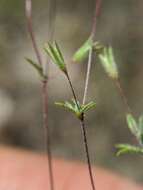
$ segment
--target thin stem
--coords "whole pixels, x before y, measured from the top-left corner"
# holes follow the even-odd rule
[[[56,0],[49,0],[48,3],[48,21],[47,21],[49,26],[48,35],[48,39],[51,41],[53,41],[53,37],[55,32],[55,27],[52,26],[55,24],[56,20],[56,8],[57,10],[56,4]]]
[[[89,82],[90,74],[91,70],[92,56],[93,51],[92,48],[91,48],[89,52],[88,60],[87,69],[85,83],[85,85],[83,99],[83,104],[85,104],[88,90]],[[101,5],[102,0],[96,0],[95,3],[95,11],[94,15],[92,28],[91,33],[92,40],[94,40],[96,33],[97,23],[97,19],[100,13]]]
[[[45,132],[44,134],[45,134],[46,147],[47,155],[48,162],[49,172],[49,178],[51,190],[54,190],[54,179],[53,175],[52,162],[51,144],[50,133],[48,125],[48,99],[47,84],[48,80],[44,80],[46,81],[43,81],[42,92],[43,92],[42,96],[43,94],[43,124]]]
[[[45,130],[45,133],[46,149],[48,161],[49,173],[49,181],[51,189],[52,190],[54,190],[54,182],[52,166],[52,158],[51,147],[50,136],[48,124],[48,93],[47,89],[48,77],[46,80],[42,81],[42,91],[43,109],[43,126]],[[35,52],[37,59],[39,65],[43,66],[43,64],[40,52],[37,45],[35,35],[33,30],[32,19],[32,1],[30,0],[25,0],[25,9],[27,21],[28,31],[30,35],[32,43],[33,48]]]
[[[89,152],[87,137],[85,125],[84,113],[83,112],[82,117],[80,120],[82,133],[84,146],[85,148],[85,153],[87,161],[88,168],[90,180],[91,182],[92,190],[96,190],[94,183],[93,175],[92,173],[91,164]],[[71,80],[67,71],[66,75],[71,89],[74,99],[79,110],[80,112],[80,109],[77,99],[74,88],[73,87]]]
[[[68,80],[72,93],[76,104],[78,109],[79,109],[80,112],[80,109],[77,98],[73,85],[69,76],[68,72],[66,72],[66,76]]]
[[[93,21],[92,30],[91,34],[93,35],[93,39],[94,38],[96,34],[97,20],[98,16],[99,18],[101,6],[102,0],[95,0],[95,9]]]
[[[86,78],[84,91],[83,100],[82,102],[84,106],[84,103],[85,105],[88,90],[88,87],[90,75],[91,68],[92,58],[93,49],[91,48],[89,52],[88,60],[87,69]]]
[[[116,79],[115,82],[117,88],[123,101],[123,102],[128,113],[133,113],[132,110],[129,105],[128,102],[127,98],[123,89],[121,85],[121,83],[119,79]]]
[[[32,1],[30,0],[25,0],[25,10],[27,21],[27,25],[28,31],[30,35],[34,51],[35,51],[35,56],[36,54],[38,62],[42,67],[42,60],[37,44],[35,36],[33,29],[32,20]]]
[[[56,4],[57,6],[56,0],[49,0],[48,3],[48,20],[47,20],[49,28],[48,29],[48,41],[52,43],[53,42],[53,38],[55,31],[55,27],[54,27],[56,20],[56,11],[57,9]],[[45,65],[44,73],[45,72],[44,74],[47,76],[49,76],[49,71],[50,73],[49,69],[49,66],[51,62],[51,61],[48,57]]]
[[[87,160],[89,174],[92,187],[92,190],[96,190],[93,177],[92,171],[90,158],[89,153],[88,143],[87,138],[87,134],[85,124],[84,117],[83,120],[81,122],[81,127],[82,131],[83,139],[85,150],[85,152]]]

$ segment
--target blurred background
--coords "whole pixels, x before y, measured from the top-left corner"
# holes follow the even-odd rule
[[[25,57],[29,57],[36,60],[26,26],[26,21],[24,11],[24,1],[15,0],[11,1],[7,0],[0,0],[0,100],[0,143],[26,148],[39,152],[44,152],[44,134],[42,124],[42,115],[41,84],[36,72],[25,62]],[[142,163],[143,159],[141,155],[127,155],[119,157],[114,156],[116,152],[114,145],[118,143],[131,143],[135,145],[136,141],[127,128],[125,117],[125,109],[118,92],[112,81],[107,77],[99,63],[94,57],[88,95],[88,100],[95,100],[97,104],[96,109],[88,114],[87,121],[88,138],[89,142],[91,155],[93,164],[99,165],[119,172],[137,181],[143,182],[143,167]],[[137,117],[143,113],[143,89],[142,85],[143,77],[143,8],[143,0],[125,0],[103,0],[100,19],[99,17],[96,39],[104,43],[112,44],[121,77],[121,82],[124,89],[130,105]],[[86,62],[77,65],[71,63],[71,58],[75,50],[80,47],[85,40],[89,37],[91,29],[94,6],[94,0],[89,0],[85,1],[81,0],[57,0],[57,9],[54,13],[56,17],[54,38],[58,41],[65,55],[72,80],[80,101],[82,98],[86,67]],[[72,99],[70,90],[66,81],[62,73],[55,67],[50,65],[49,72],[50,77],[49,82],[49,124],[52,141],[53,154],[57,157],[65,158],[71,160],[78,160],[85,161],[80,128],[78,122],[74,116],[55,106],[53,102],[58,101],[68,100]],[[48,0],[33,0],[33,15],[34,29],[43,58],[46,60],[46,56],[43,50],[43,44],[48,41],[48,23],[49,19],[48,8],[49,5]]]

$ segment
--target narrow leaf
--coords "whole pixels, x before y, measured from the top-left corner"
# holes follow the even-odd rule
[[[66,101],[67,102],[57,102],[54,104],[62,107],[75,113],[76,113],[76,111],[74,107],[71,103]]]
[[[40,76],[40,77],[44,78],[47,76],[44,76],[43,71],[43,69],[39,64],[28,58],[25,58],[27,62],[31,65],[32,65],[33,68],[37,71]]]
[[[66,73],[66,67],[63,56],[57,43],[56,44],[56,41],[54,45],[49,44],[51,43],[46,44],[44,49],[51,59],[52,59],[53,63],[57,65],[60,69],[61,70]]]
[[[80,109],[79,111],[80,106],[80,104],[78,109],[78,107],[74,100],[73,99],[71,103],[67,101],[65,102],[56,102],[55,104],[64,108],[70,111],[75,114],[77,118],[81,120],[82,116],[82,113]]]
[[[77,51],[74,55],[73,57],[73,61],[76,62],[81,62],[88,57],[89,50],[92,48],[93,44],[92,38],[90,36],[89,38]]]
[[[86,112],[94,108],[95,108],[96,104],[96,103],[92,101],[92,102],[87,103],[89,104],[83,105],[82,106],[82,112]]]
[[[143,143],[143,115],[139,117],[139,123],[138,126],[139,124],[138,128],[139,126],[140,136],[140,141],[142,145]]]
[[[135,154],[139,153],[143,154],[143,149],[139,147],[130,145],[128,144],[119,144],[117,145],[116,146],[116,147],[118,150],[117,154],[115,155],[120,156],[121,154],[132,153],[137,153]]]
[[[139,134],[139,132],[138,125],[137,125],[136,121],[132,115],[131,114],[127,114],[126,118],[128,126],[128,127],[134,136],[135,135],[137,138]]]
[[[139,126],[141,133],[143,133],[143,115],[139,117]]]
[[[64,59],[60,49],[59,46],[55,40],[55,46],[60,58],[61,58],[61,61],[64,62]]]
[[[104,49],[98,56],[100,60],[101,64],[103,67],[105,71],[108,75],[110,77],[114,79],[117,79],[118,77],[118,73],[117,66],[115,61],[112,47],[111,46],[109,47],[104,47]]]
[[[97,55],[98,53],[98,55],[102,53],[104,49],[104,46],[99,42],[95,42],[93,45],[93,50],[94,50]]]

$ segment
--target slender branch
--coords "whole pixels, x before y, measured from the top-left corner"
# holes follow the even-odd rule
[[[43,109],[43,126],[45,130],[45,131],[44,135],[45,133],[46,149],[48,162],[49,172],[49,181],[51,189],[52,190],[54,190],[54,182],[52,166],[52,161],[51,144],[50,135],[49,131],[48,122],[48,93],[47,89],[48,77],[47,79],[42,81],[42,91]],[[40,52],[37,45],[35,35],[33,30],[32,19],[32,1],[30,0],[25,0],[25,9],[27,21],[28,31],[30,35],[32,43],[33,48],[35,52],[38,62],[38,64],[42,66],[43,68],[43,64]]]
[[[28,31],[30,35],[34,51],[35,51],[35,56],[36,54],[38,62],[42,67],[42,60],[37,44],[35,37],[34,30],[33,32],[32,17],[32,1],[30,0],[25,0],[25,10],[27,21],[27,25]]]
[[[92,29],[91,33],[93,37],[94,38],[96,34],[97,20],[98,16],[99,18],[100,13],[102,0],[95,0],[95,11],[93,21]]]
[[[91,51],[90,49],[88,59],[87,70],[85,82],[85,85],[83,99],[83,104],[85,104],[88,90],[89,82],[90,74],[91,70],[92,56],[93,51],[91,47]],[[101,5],[102,0],[96,0],[95,3],[95,11],[94,15],[92,28],[91,33],[92,40],[94,40],[96,33],[97,23],[97,19],[100,13]]]
[[[133,112],[128,103],[128,101],[124,91],[121,85],[121,83],[119,79],[119,78],[115,80],[115,84],[119,92],[123,102],[128,113],[134,114],[133,113]]]
[[[55,24],[56,18],[56,8],[57,10],[56,4],[56,0],[49,0],[48,3],[48,20],[47,20],[49,28],[48,31],[48,39],[51,41],[53,41],[53,37],[55,32],[55,27],[52,26]]]
[[[43,101],[43,124],[45,132],[44,134],[45,134],[46,147],[47,155],[48,162],[49,172],[49,178],[51,190],[54,190],[54,179],[53,175],[52,162],[51,144],[49,127],[48,124],[48,99],[47,84],[48,80],[47,80],[43,81],[42,91],[43,93],[42,92],[43,98],[42,97]]]
[[[92,171],[90,158],[89,153],[88,143],[87,138],[87,134],[85,124],[84,117],[83,120],[81,122],[81,126],[83,139],[85,150],[85,152],[87,160],[89,174],[92,187],[92,190],[96,190],[93,177]]]
[[[81,126],[83,139],[85,150],[85,152],[87,160],[89,175],[91,183],[92,189],[92,190],[96,190],[94,183],[93,175],[92,173],[90,157],[89,152],[87,137],[85,125],[84,114],[83,112],[82,119],[80,120]],[[88,63],[87,67],[87,71],[85,83],[85,86],[83,98],[83,104],[85,104],[87,95],[88,89],[89,80],[91,67],[92,57],[92,51],[93,53],[92,47],[89,52]],[[97,17],[99,16],[101,4],[101,0],[96,0],[95,7],[95,14],[94,16],[92,29],[91,34],[92,39],[93,41],[96,33]],[[68,73],[66,73],[67,78],[73,95],[75,101],[79,110],[81,110],[80,109],[75,92],[75,91],[72,84],[71,80]]]
[[[54,27],[56,20],[56,12],[57,8],[56,3],[57,5],[56,0],[49,0],[48,3],[48,20],[47,18],[48,26],[49,26],[48,29],[48,33],[47,37],[48,35],[48,40],[49,42],[53,42],[53,38],[55,31],[55,27]],[[45,65],[44,73],[45,72],[44,74],[47,76],[49,76],[49,71],[50,73],[49,68],[49,66],[51,62],[51,61],[48,57]]]
[[[67,78],[72,92],[74,99],[78,109],[79,109],[80,112],[80,109],[77,98],[73,85],[69,76],[68,72],[67,71],[66,76]]]
[[[82,133],[84,146],[85,148],[85,153],[87,161],[88,168],[90,180],[91,182],[92,190],[96,190],[94,183],[93,175],[92,173],[91,164],[89,152],[87,137],[85,125],[85,121],[84,112],[82,115],[81,121],[80,119]],[[67,71],[66,75],[71,89],[74,99],[79,110],[80,112],[80,108],[78,103],[76,94],[74,89],[70,78],[68,73]]]
[[[81,103],[85,104],[88,90],[88,87],[90,75],[91,68],[92,58],[93,49],[91,48],[89,52],[88,60],[87,69],[86,77],[85,86],[83,98],[83,102]]]

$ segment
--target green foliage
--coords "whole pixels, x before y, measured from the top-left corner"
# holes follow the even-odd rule
[[[43,80],[46,79],[46,76],[44,75],[42,66],[37,63],[34,61],[28,58],[26,58],[26,60],[38,73],[42,80],[43,78]]]
[[[84,113],[92,109],[96,106],[96,103],[92,101],[84,105],[81,105],[81,111]]]
[[[126,119],[127,117],[127,121],[128,127],[134,136],[136,137],[140,144],[143,144],[143,116],[140,116],[138,120],[138,123],[133,116],[131,114],[127,114]]]
[[[110,77],[114,79],[117,79],[118,77],[118,71],[116,63],[114,57],[113,50],[111,46],[107,47],[104,47],[104,51],[103,49],[102,53],[100,53],[98,57],[99,57],[101,63],[106,72],[109,76]]]
[[[142,133],[143,133],[143,115],[139,117],[139,125],[138,123],[140,131]]]
[[[140,132],[139,131],[138,125],[135,119],[131,114],[127,114],[126,118],[128,126],[128,127],[132,133],[134,135],[138,138]]]
[[[73,61],[76,62],[81,62],[87,58],[90,50],[91,49],[93,48],[94,52],[98,54],[100,54],[103,50],[104,47],[103,46],[100,42],[93,42],[92,37],[89,37],[87,41],[77,50],[73,57]]]
[[[52,60],[60,69],[62,71],[65,73],[67,73],[66,65],[62,54],[60,49],[57,43],[55,42],[54,41],[54,45],[49,44],[51,43],[46,44],[44,49],[49,56]]]
[[[115,146],[118,148],[117,156],[122,155],[120,154],[131,153],[142,153],[143,155],[143,146],[142,148],[143,142],[143,116],[141,116],[139,117],[139,121],[137,122],[134,117],[130,114],[127,114],[126,117],[127,122],[128,126],[128,127],[133,135],[137,138],[139,146],[138,144],[138,146],[134,146],[127,144],[119,144]]]
[[[93,41],[91,37],[89,37],[89,38],[76,52],[73,57],[73,61],[76,62],[81,62],[88,57],[88,54],[93,45]]]
[[[96,54],[98,55],[102,53],[104,49],[103,43],[102,45],[100,42],[95,42],[93,45],[93,49]]]
[[[116,147],[118,150],[116,155],[119,156],[122,154],[129,153],[138,153],[143,154],[143,148],[137,147],[138,146],[134,146],[127,144],[119,144],[117,145],[116,146]]]
[[[143,143],[143,115],[139,117],[139,123],[138,126],[139,124],[140,136],[140,141],[142,145]]]
[[[92,109],[96,106],[95,102],[92,101],[84,105],[82,105],[78,102],[75,102],[75,100],[72,100],[72,102],[64,101],[66,102],[56,102],[55,104],[64,108],[74,113],[78,119],[82,120],[83,116],[84,113]]]

